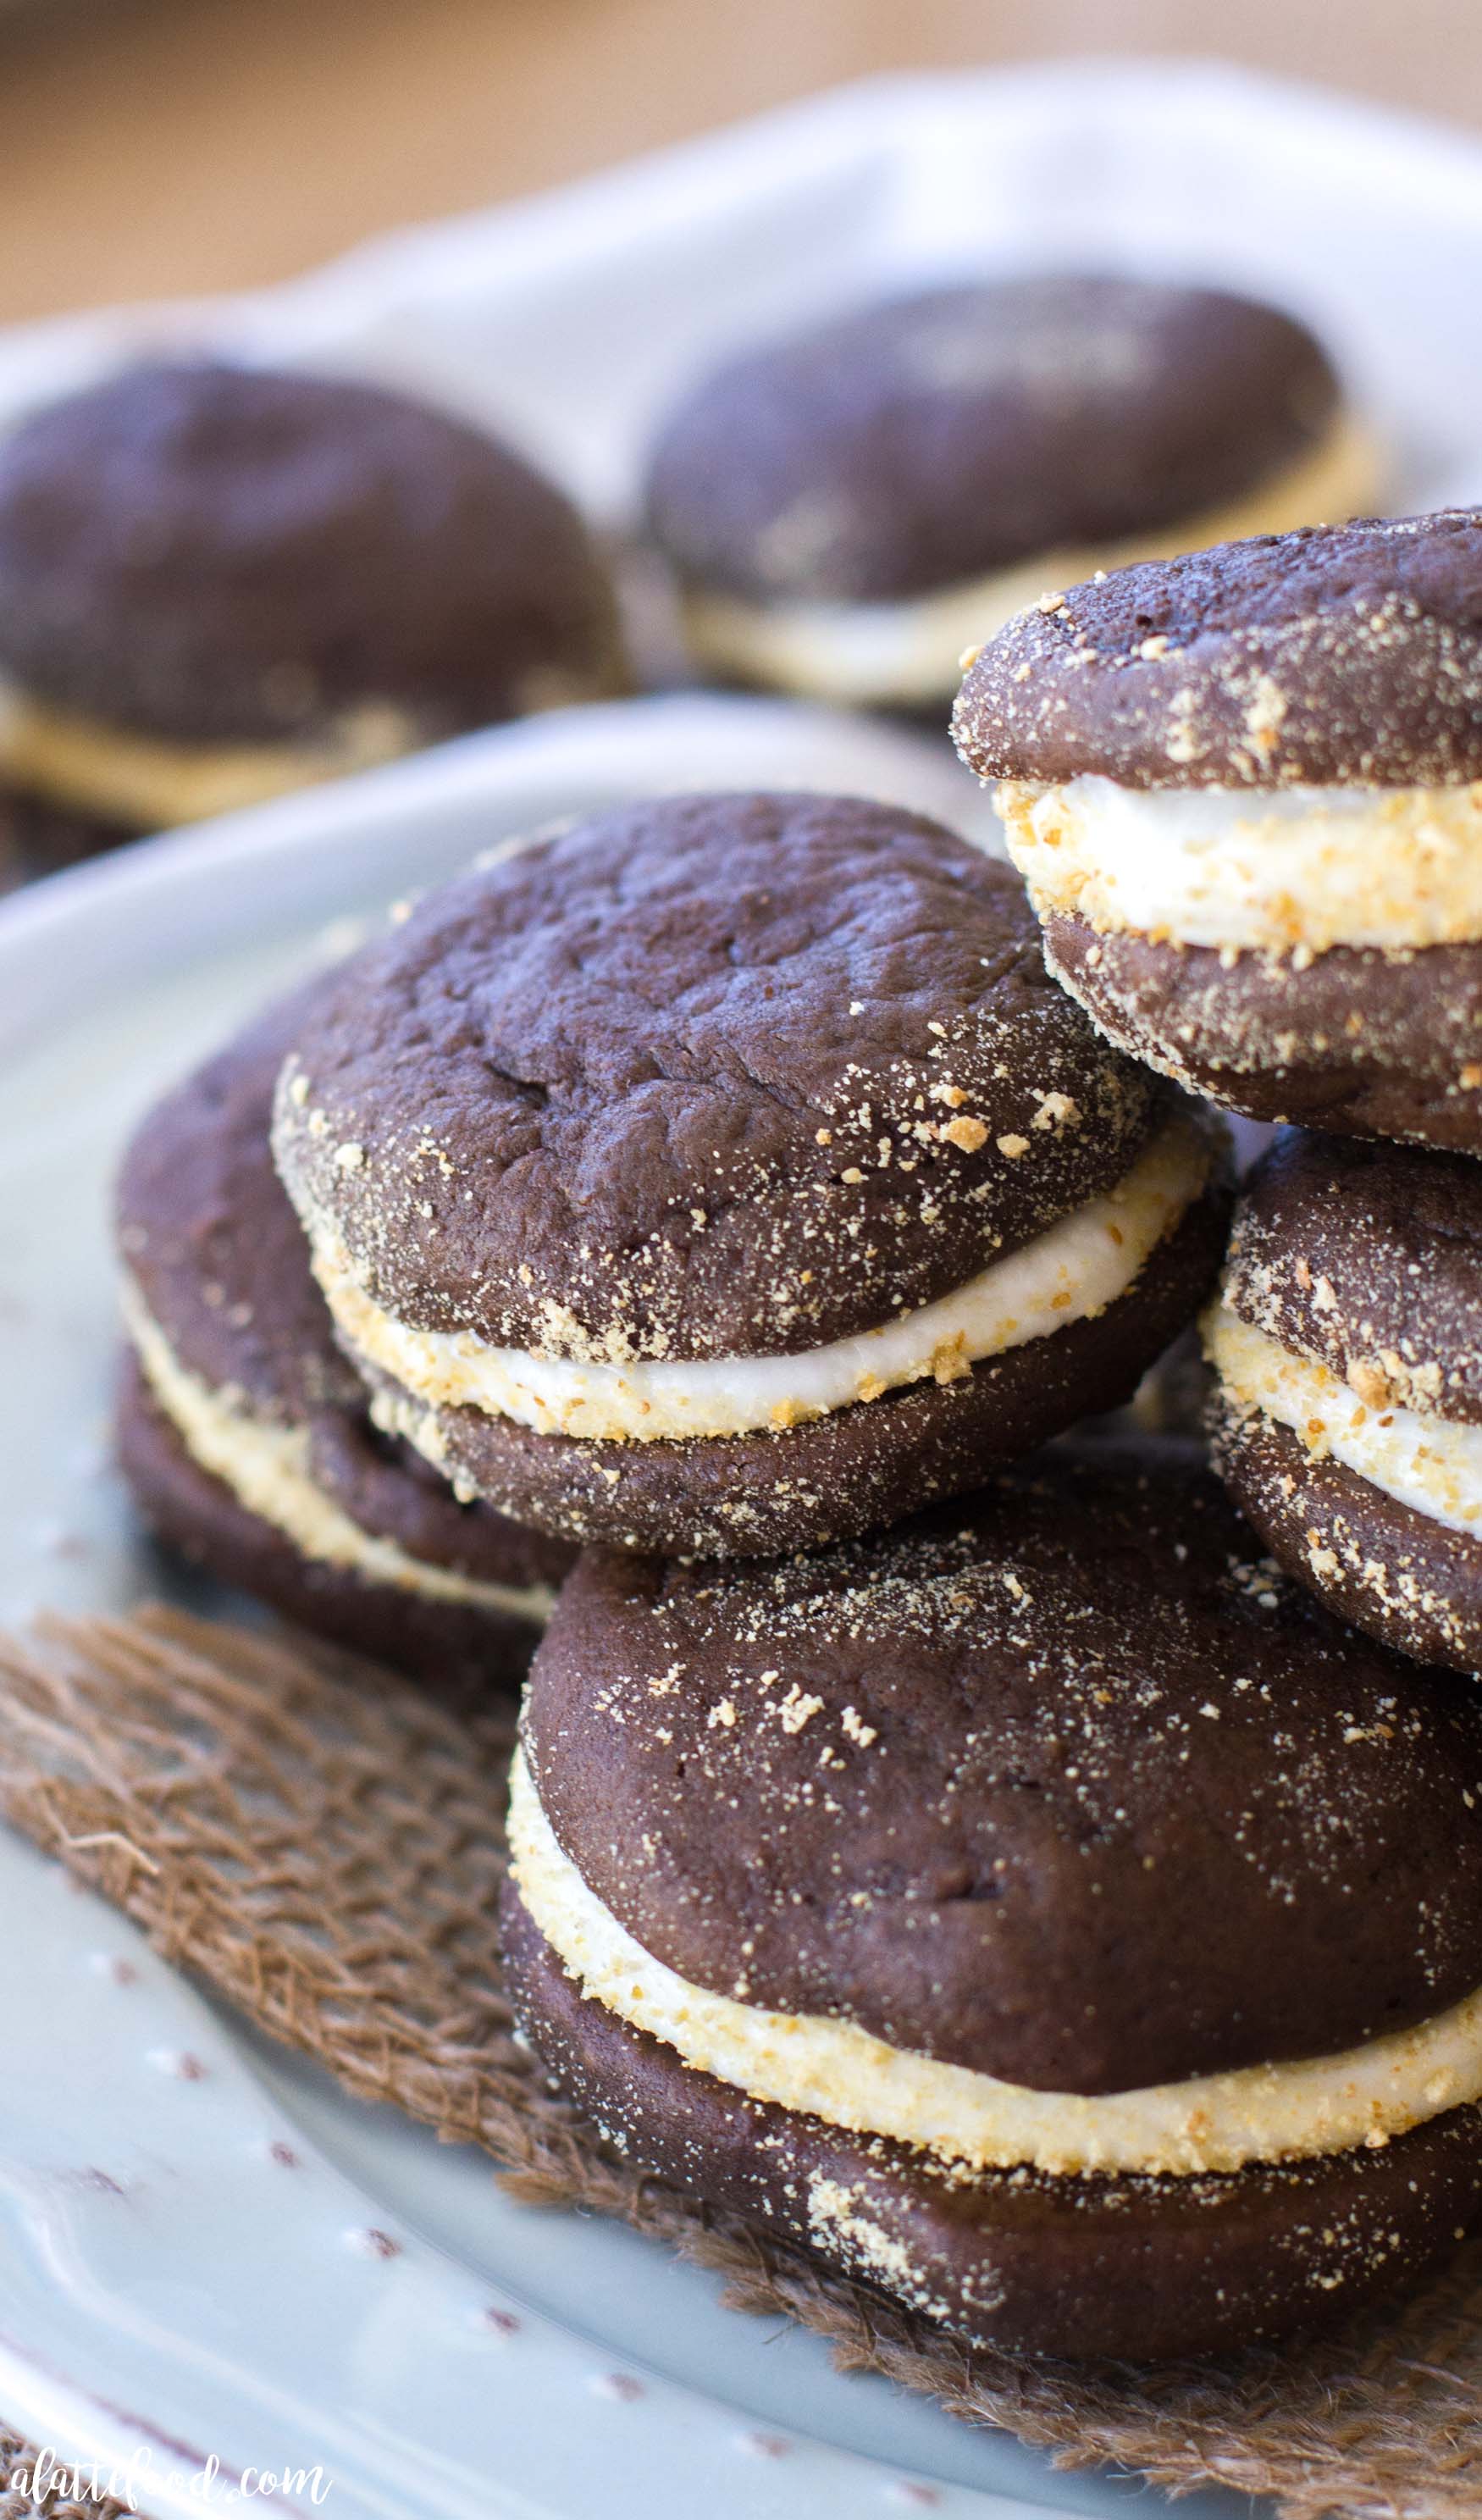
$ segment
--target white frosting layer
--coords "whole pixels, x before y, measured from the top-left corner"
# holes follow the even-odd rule
[[[964,650],[986,640],[1044,594],[1112,568],[1314,521],[1342,519],[1372,505],[1379,470],[1375,449],[1367,435],[1346,420],[1310,456],[1240,502],[1183,520],[1177,525],[1105,545],[1046,551],[1028,562],[905,601],[854,604],[755,603],[695,590],[685,599],[686,625],[694,652],[721,671],[816,698],[844,703],[912,705],[950,701],[957,688]]]
[[[545,1432],[591,1439],[649,1440],[726,1435],[796,1424],[927,1377],[946,1382],[967,1373],[974,1363],[1099,1313],[1122,1294],[1201,1188],[1210,1164],[1209,1140],[1193,1118],[1181,1115],[1156,1138],[1123,1181],[945,1297],[857,1335],[794,1355],[609,1365],[493,1346],[472,1334],[411,1330],[377,1306],[355,1281],[345,1254],[322,1220],[314,1226],[315,1267],[336,1319],[357,1352],[431,1407],[471,1406]]]
[[[419,740],[415,726],[402,712],[380,704],[346,712],[330,731],[310,742],[194,744],[167,742],[61,712],[12,689],[0,688],[0,776],[64,807],[149,829],[162,829],[251,805],[322,781],[382,764],[411,750]]]
[[[1241,1408],[1260,1412],[1296,1432],[1315,1461],[1331,1456],[1400,1503],[1460,1532],[1476,1534],[1482,1524],[1482,1428],[1401,1406],[1374,1405],[1323,1365],[1289,1351],[1275,1338],[1238,1318],[1225,1303],[1210,1307],[1202,1326],[1205,1350],[1226,1393]]]
[[[1127,930],[1210,948],[1315,954],[1335,945],[1411,948],[1482,938],[1482,783],[1446,788],[1139,789],[1086,775],[1057,788],[1010,783],[998,791],[1010,852],[1040,911],[1073,912],[1100,931]]]
[[[586,1993],[628,2023],[674,2048],[685,2062],[753,2096],[865,2135],[881,2135],[982,2169],[1028,2165],[1062,2176],[1084,2171],[1190,2175],[1370,2146],[1482,2093],[1482,1990],[1415,2028],[1339,2054],[1244,2069],[1104,2096],[1038,2092],[890,2046],[843,2019],[775,2013],[696,1987],[651,1957],[598,1899],[557,1841],[520,1754],[512,1771],[510,1835],[514,1875],[532,1921]]]
[[[353,1572],[367,1582],[394,1586],[433,1599],[477,1607],[542,1624],[548,1619],[555,1597],[548,1586],[513,1587],[478,1579],[411,1555],[393,1541],[364,1531],[311,1478],[309,1430],[253,1418],[235,1404],[241,1395],[208,1385],[180,1363],[130,1281],[121,1289],[125,1325],[153,1394],[198,1464],[228,1487],[245,1508],[286,1535],[306,1557]]]

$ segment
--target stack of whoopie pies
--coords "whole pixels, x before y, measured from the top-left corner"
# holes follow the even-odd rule
[[[124,1167],[127,1468],[159,1528],[295,1616],[435,1672],[506,1677],[571,1557],[526,1688],[512,1791],[505,1968],[521,2024],[552,2078],[629,2159],[975,2342],[1035,2353],[1150,2358],[1219,2350],[1338,2317],[1412,2275],[1482,2200],[1482,1698],[1472,1688],[1482,1615],[1482,983],[1467,852],[1482,804],[1482,516],[1272,538],[1097,577],[1013,618],[976,657],[957,709],[964,755],[1002,789],[1018,878],[920,816],[838,795],[697,795],[622,807],[477,868],[271,1013],[149,1117]],[[1194,1445],[1080,1439],[1201,1312],[1217,1386],[1216,1477]],[[1246,1186],[1220,1293],[1233,1191],[1224,1129],[1188,1089],[1245,1112],[1323,1125],[1280,1140]]]

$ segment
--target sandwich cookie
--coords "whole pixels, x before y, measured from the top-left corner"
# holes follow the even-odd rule
[[[1191,1449],[1165,1458],[1052,1455],[881,1540],[764,1568],[684,1567],[594,1551],[577,1565],[531,1671],[513,1783],[504,1925],[508,1988],[526,2034],[555,2080],[628,2160],[881,2290],[975,2343],[1017,2352],[1149,2360],[1223,2350],[1342,2316],[1401,2282],[1472,2219],[1482,2193],[1482,1701],[1342,1628],[1266,1559]]]
[[[477,1505],[463,1508],[415,1453],[382,1437],[371,1424],[364,1392],[337,1348],[295,1218],[273,1170],[267,1138],[274,1077],[320,981],[263,1016],[150,1112],[125,1154],[116,1200],[129,1351],[117,1421],[119,1458],[135,1497],[155,1530],[211,1575],[255,1595],[303,1626],[427,1678],[469,1687],[519,1677],[571,1552]]]
[[[677,574],[691,646],[701,664],[728,677],[843,703],[944,709],[957,687],[960,653],[1045,591],[1106,567],[1372,506],[1376,462],[1322,348],[1299,323],[1270,307],[1219,292],[1122,278],[1051,275],[942,289],[867,307],[733,360],[687,396],[666,424],[652,460],[647,502],[650,533]]]
[[[1280,1561],[1345,1618],[1414,1656],[1472,1673],[1482,1670],[1482,1171],[1468,1160],[1286,1132],[1254,1172],[1240,1204],[1222,1294],[1203,1322],[1206,1354],[1218,1379],[1214,1425],[1217,1462],[1234,1497]]]
[[[137,367],[38,413],[0,445],[0,792],[13,798],[11,842],[39,872],[99,841],[194,820],[385,760],[486,723],[621,687],[613,594],[583,523],[562,494],[512,451],[469,425],[393,393],[345,380],[201,363]]]
[[[1040,913],[1051,966],[1113,1042],[1245,1115],[1482,1154],[1482,510],[1261,539],[1077,586],[1022,615],[986,646],[966,678],[954,725],[962,756],[982,779],[998,779],[1010,850]]]
[[[1016,878],[939,827],[896,808],[837,796],[750,794],[652,800],[603,815],[431,894],[400,928],[354,960],[306,1011],[278,1091],[274,1146],[343,1343],[376,1390],[378,1422],[412,1439],[458,1486],[539,1527],[583,1541],[727,1556],[801,1548],[889,1521],[1130,1393],[1212,1282],[1227,1210],[1222,1146],[1207,1121],[1105,1044],[1045,973],[1034,922]]]

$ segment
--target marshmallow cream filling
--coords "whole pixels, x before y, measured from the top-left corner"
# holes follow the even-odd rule
[[[997,791],[1008,846],[1039,912],[1072,913],[1101,932],[1129,930],[1196,947],[1310,956],[1335,946],[1412,949],[1482,938],[1482,783],[1446,788],[1136,788],[1085,774],[1059,787],[1009,782]]]
[[[1069,586],[1115,567],[1328,518],[1340,520],[1371,505],[1379,470],[1373,444],[1352,422],[1344,421],[1308,456],[1238,502],[1187,518],[1175,526],[1099,546],[1048,551],[1027,562],[908,600],[854,604],[756,603],[693,589],[684,598],[685,620],[694,649],[721,670],[826,700],[907,704],[950,700],[957,687],[963,651],[989,638],[1052,587]]]
[[[364,1531],[312,1480],[309,1430],[251,1418],[233,1406],[231,1391],[212,1388],[179,1362],[130,1282],[121,1290],[125,1325],[153,1394],[198,1464],[228,1487],[246,1509],[286,1535],[308,1558],[349,1570],[368,1582],[395,1586],[430,1598],[481,1608],[544,1624],[555,1597],[547,1586],[506,1587],[415,1557],[392,1541]]]
[[[978,2169],[1029,2166],[1059,2176],[1083,2172],[1192,2176],[1381,2144],[1431,2117],[1482,2095],[1482,1989],[1418,2026],[1334,2055],[1247,2068],[1117,2093],[1092,2096],[1036,2091],[890,2046],[849,2021],[776,2013],[695,1987],[648,1954],[596,1896],[558,1843],[520,1752],[511,1778],[510,1840],[514,1876],[530,1918],[585,1993],[629,2024],[676,2049],[685,2063],[752,2096],[864,2135],[885,2137]]]
[[[312,784],[383,764],[413,749],[419,740],[413,721],[389,706],[373,703],[347,713],[315,742],[186,744],[150,737],[57,710],[8,686],[0,690],[0,777],[63,806],[127,824],[160,830],[267,800]]]
[[[1124,1292],[1203,1186],[1211,1160],[1210,1139],[1196,1118],[1183,1114],[1161,1131],[1122,1181],[946,1296],[862,1333],[794,1355],[608,1365],[494,1346],[470,1333],[411,1329],[378,1307],[354,1279],[346,1253],[322,1217],[311,1224],[316,1273],[339,1328],[358,1354],[431,1407],[473,1407],[543,1432],[596,1440],[647,1440],[721,1436],[794,1425],[928,1377],[944,1384],[967,1374],[975,1363],[1101,1312]]]
[[[1401,1504],[1460,1532],[1476,1535],[1482,1522],[1482,1426],[1461,1423],[1401,1406],[1374,1405],[1323,1365],[1291,1352],[1270,1335],[1243,1321],[1225,1303],[1209,1309],[1202,1325],[1205,1351],[1227,1397],[1242,1410],[1258,1412],[1286,1426],[1301,1439],[1314,1462],[1332,1457]]]

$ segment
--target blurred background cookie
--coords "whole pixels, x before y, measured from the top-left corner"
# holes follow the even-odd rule
[[[121,1167],[116,1213],[130,1348],[118,1410],[118,1452],[131,1488],[152,1527],[204,1572],[255,1595],[303,1626],[427,1678],[467,1688],[517,1679],[572,1552],[477,1504],[462,1505],[417,1455],[375,1430],[359,1381],[337,1348],[295,1216],[275,1175],[267,1141],[273,1087],[284,1054],[320,983],[279,1004],[157,1105],[137,1130]]]
[[[1051,967],[1118,1045],[1244,1115],[1482,1152],[1482,512],[1467,510],[1260,539],[1078,585],[1018,617],[986,646],[965,680],[954,722],[962,756],[982,779],[998,779],[1010,848],[1040,913]]]
[[[612,595],[587,529],[565,497],[511,449],[450,416],[358,382],[197,362],[137,367],[37,413],[0,446],[0,817],[9,798],[13,848],[36,872],[120,838],[257,801],[522,712],[613,693],[623,682]]]
[[[1215,1457],[1233,1495],[1278,1558],[1341,1615],[1411,1654],[1471,1673],[1482,1670],[1482,1169],[1466,1160],[1289,1132],[1258,1166],[1241,1200],[1221,1298],[1205,1318],[1205,1347],[1218,1378]]]
[[[503,1510],[572,1538],[724,1555],[795,1549],[890,1521],[1096,1411],[1116,1406],[1199,1305],[1217,1268],[1228,1206],[1220,1133],[1147,1072],[1110,1051],[1046,972],[1018,878],[939,826],[896,808],[831,795],[735,794],[653,800],[606,814],[427,897],[403,925],[354,959],[304,1012],[278,1093],[274,1146],[343,1341],[378,1388],[377,1416]]]
[[[654,452],[646,499],[650,531],[677,574],[695,660],[709,673],[840,702],[917,708],[946,706],[957,687],[962,652],[1046,590],[1126,562],[1352,512],[1374,501],[1377,462],[1323,348],[1300,323],[1276,309],[1221,292],[1124,278],[1053,274],[940,290],[865,308],[738,357],[702,382],[671,415]]]
[[[716,2207],[747,2215],[975,2341],[1010,2350],[1147,2359],[1219,2350],[1343,2316],[1403,2279],[1474,2210],[1482,2180],[1482,1702],[1338,1625],[1268,1561],[1194,1455],[1051,1456],[883,1540],[758,1570],[672,1566],[593,1551],[568,1582],[530,1675],[513,1788],[505,1955],[516,2010],[555,2079],[626,2155]]]

